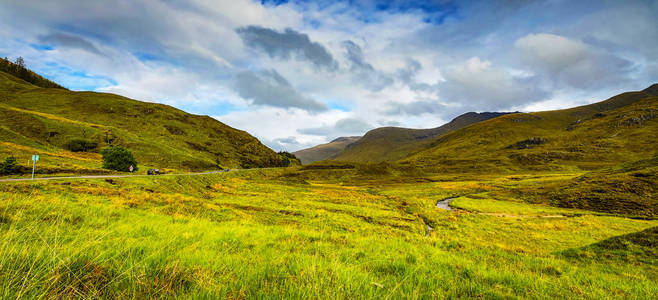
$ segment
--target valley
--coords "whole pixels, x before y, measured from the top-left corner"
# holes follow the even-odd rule
[[[0,170],[6,174],[0,175],[0,298],[106,299],[195,298],[375,298],[380,299],[423,298],[619,298],[652,299],[658,292],[658,91],[658,85],[614,96],[604,101],[569,109],[522,113],[466,113],[444,125],[430,129],[383,127],[294,153],[275,152],[250,135],[207,116],[192,115],[169,106],[133,100],[113,94],[69,91],[33,73],[22,74],[33,83],[0,71]],[[108,149],[119,150],[122,167],[112,167]],[[38,155],[36,180],[29,179],[32,155]]]
[[[0,276],[3,296],[37,297],[148,298],[165,296],[247,298],[273,297],[342,298],[356,296],[376,298],[475,297],[497,298],[520,297],[571,297],[574,293],[586,298],[625,297],[650,298],[657,293],[656,220],[531,203],[533,189],[571,181],[582,173],[549,173],[498,175],[473,174],[462,176],[446,175],[418,178],[363,175],[355,171],[342,173],[343,180],[310,179],[314,172],[274,169],[208,175],[43,181],[0,184]],[[453,197],[450,212],[436,207],[438,201]]]

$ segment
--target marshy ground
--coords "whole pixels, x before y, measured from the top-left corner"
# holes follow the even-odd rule
[[[87,297],[94,298],[207,297],[247,298],[261,297],[292,298],[419,298],[440,297],[533,298],[596,298],[619,297],[648,299],[658,294],[658,254],[656,250],[656,220],[632,218],[605,213],[547,206],[532,191],[581,175],[567,173],[555,174],[440,176],[430,180],[332,179],[303,180],[282,170],[259,170],[194,176],[151,177],[0,183],[0,298],[44,297],[51,298]],[[438,201],[452,197],[453,212],[435,207]]]

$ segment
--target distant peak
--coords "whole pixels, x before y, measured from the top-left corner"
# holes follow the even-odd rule
[[[453,119],[453,121],[455,121],[461,119],[465,119],[477,117],[482,117],[486,119],[492,118],[500,116],[507,114],[514,113],[516,112],[480,112],[482,113],[474,112],[467,112]]]
[[[352,136],[348,137],[339,137],[331,141],[331,143],[336,142],[338,142],[347,141],[351,139],[360,138],[357,136]]]
[[[658,96],[658,83],[656,83],[652,85],[644,90],[642,91],[653,95],[654,95]]]

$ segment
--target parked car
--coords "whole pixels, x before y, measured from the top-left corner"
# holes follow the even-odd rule
[[[160,169],[150,169],[147,171],[147,175],[159,175],[162,173],[158,170]]]

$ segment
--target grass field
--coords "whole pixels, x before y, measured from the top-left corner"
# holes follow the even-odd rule
[[[263,298],[432,298],[457,297],[506,298],[622,298],[649,299],[658,294],[658,256],[655,251],[658,221],[627,218],[606,213],[546,206],[524,191],[578,178],[580,173],[505,175],[449,175],[401,180],[376,178],[355,180],[303,179],[292,170],[273,169],[196,176],[69,180],[38,182],[0,183],[0,298],[68,297],[111,298],[192,297]],[[459,210],[445,211],[435,207],[436,202],[449,197],[459,197],[452,203]]]

